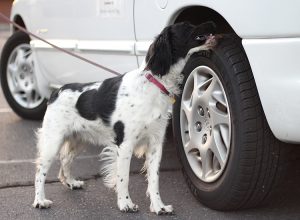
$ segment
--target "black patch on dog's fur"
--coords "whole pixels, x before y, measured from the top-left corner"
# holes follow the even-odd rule
[[[102,84],[98,90],[92,89],[94,90],[89,90],[82,93],[77,100],[76,107],[80,115],[88,120],[96,120],[99,116],[107,126],[110,122],[110,118],[113,111],[115,110],[116,100],[120,85],[121,84],[123,75],[111,78],[104,80]]]
[[[61,90],[57,89],[53,91],[47,103],[47,105],[49,105],[53,103],[58,97],[59,93],[59,91]]]
[[[172,63],[171,44],[170,27],[166,27],[162,32],[161,34],[157,36],[156,40],[154,42],[149,48],[148,52],[146,56],[147,68],[148,69],[154,74],[160,75],[164,75],[168,72],[170,67]]]
[[[88,120],[96,120],[98,116],[96,105],[95,106],[97,90],[95,89],[92,90],[89,90],[82,93],[79,97],[76,104],[76,107],[78,111],[81,116],[82,117]]]
[[[77,91],[82,92],[85,87],[90,85],[94,84],[93,82],[91,83],[75,83],[67,84],[63,86],[59,89],[54,90],[51,95],[49,99],[47,105],[48,103],[48,105],[53,103],[58,97],[60,92],[61,92],[65,90]]]
[[[123,142],[124,136],[124,123],[122,121],[118,121],[114,124],[113,128],[116,135],[115,139],[115,143],[117,146],[121,146],[119,145]]]
[[[213,22],[208,22],[195,26],[189,23],[182,22],[167,27],[159,34],[155,40],[150,46],[146,56],[146,70],[150,70],[154,75],[162,76],[168,73],[171,65],[175,64],[180,58],[184,58],[187,54],[190,49],[201,45],[206,42],[197,40],[197,36],[202,35],[210,34],[215,32],[216,26]]]
[[[62,89],[59,90],[63,91],[66,90],[77,91],[82,92],[85,87],[89,86],[94,84],[94,82],[90,82],[92,83],[73,83],[67,84],[60,88]]]

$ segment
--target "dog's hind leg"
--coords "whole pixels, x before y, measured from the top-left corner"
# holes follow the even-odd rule
[[[73,190],[76,189],[81,189],[84,184],[84,182],[79,180],[77,180],[71,175],[70,170],[73,159],[80,153],[83,148],[83,143],[77,142],[78,141],[72,139],[65,142],[60,152],[60,156],[61,166],[58,177],[63,184],[69,188]]]
[[[38,149],[38,158],[36,162],[36,166],[35,187],[35,199],[33,205],[36,208],[49,208],[52,203],[52,201],[46,199],[45,196],[44,187],[47,173],[56,155],[64,141],[64,137],[57,132],[54,133],[49,132],[44,127],[38,131],[38,145],[37,143]]]
[[[155,141],[150,141],[150,145],[146,153],[146,159],[145,166],[147,169],[147,174],[148,184],[147,195],[150,196],[151,203],[150,207],[150,211],[155,213],[159,215],[162,214],[173,214],[173,207],[170,205],[164,205],[164,204],[161,199],[159,191],[159,170],[162,154],[162,139],[161,142],[157,143],[156,138]]]
[[[118,149],[117,164],[117,178],[116,189],[118,201],[118,205],[119,209],[123,212],[137,212],[138,210],[138,205],[134,204],[131,199],[129,194],[128,187],[129,179],[130,163],[133,152],[134,145],[127,141],[122,143]]]

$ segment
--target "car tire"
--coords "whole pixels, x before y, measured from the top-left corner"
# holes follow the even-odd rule
[[[183,174],[192,193],[203,204],[213,209],[225,211],[254,207],[268,201],[275,189],[281,176],[279,168],[282,154],[280,145],[283,144],[274,137],[267,123],[261,104],[253,75],[246,55],[243,49],[240,39],[234,37],[221,40],[216,48],[210,51],[201,51],[190,58],[183,71],[185,77],[182,87],[183,92],[177,99],[173,109],[173,131],[178,154],[182,165]],[[211,83],[207,82],[211,76]]]
[[[32,51],[30,45],[30,39],[28,35],[22,32],[17,31],[7,40],[3,48],[1,59],[0,76],[2,89],[7,102],[16,114],[25,119],[39,120],[42,119],[45,113],[47,105],[47,100],[39,94],[37,87],[37,81],[35,76],[32,55]]]

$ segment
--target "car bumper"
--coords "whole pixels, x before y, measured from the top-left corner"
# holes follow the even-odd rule
[[[250,63],[252,69],[263,108],[270,127],[274,135],[279,139],[285,142],[296,143],[300,143],[300,38],[279,38],[277,39],[243,39],[242,42]]]

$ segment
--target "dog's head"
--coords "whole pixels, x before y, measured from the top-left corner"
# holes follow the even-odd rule
[[[150,46],[148,52],[146,56],[146,69],[149,69],[154,74],[162,76],[168,73],[171,66],[176,63],[179,59],[184,58],[194,52],[201,50],[213,48],[216,44],[216,38],[211,34],[214,34],[216,30],[216,25],[212,22],[207,22],[196,26],[189,23],[184,22],[182,23],[178,23],[167,27],[159,34],[155,40]]]

